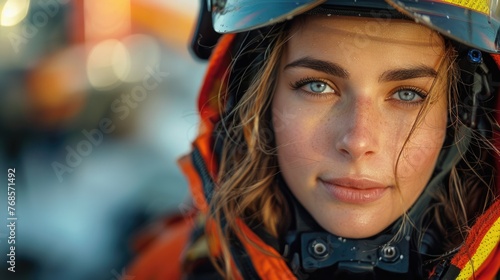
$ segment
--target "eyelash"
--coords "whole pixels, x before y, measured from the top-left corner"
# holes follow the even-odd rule
[[[407,86],[403,86],[398,88],[397,88],[392,92],[391,97],[399,91],[401,91],[406,90],[415,92],[421,99],[422,100],[414,101],[406,101],[395,99],[391,99],[401,105],[409,107],[419,106],[424,103],[428,95],[428,93],[421,89],[416,87]]]
[[[306,94],[309,96],[317,98],[328,98],[330,94],[323,94],[315,93],[300,89],[304,86],[310,83],[314,82],[318,82],[323,83],[330,87],[335,93],[337,92],[334,88],[329,82],[322,79],[310,77],[306,77],[294,82],[290,82],[290,87],[294,90],[300,90],[302,94]]]
[[[337,93],[333,86],[330,85],[329,82],[322,79],[310,77],[306,77],[290,83],[290,87],[294,90],[300,90],[301,93],[316,98],[326,98],[330,97],[330,94],[322,94],[310,92],[302,89],[301,88],[306,85],[313,82],[320,82],[325,84],[334,90],[335,93]],[[417,101],[405,101],[393,98],[389,98],[403,106],[409,107],[413,107],[420,106],[427,99],[428,93],[420,88],[409,86],[403,86],[392,90],[391,97],[399,91],[406,90],[415,92],[421,99]]]

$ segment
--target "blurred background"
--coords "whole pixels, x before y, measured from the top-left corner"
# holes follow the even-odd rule
[[[187,184],[176,164],[177,157],[187,153],[197,130],[196,97],[207,63],[193,59],[188,47],[198,12],[199,0],[0,0],[0,183],[0,279],[114,279],[135,279],[124,274],[124,269],[134,256],[129,243],[143,226],[172,212],[182,211],[188,194]],[[8,168],[15,168],[15,215],[8,213]],[[15,217],[15,274],[9,271],[10,240],[9,217]]]

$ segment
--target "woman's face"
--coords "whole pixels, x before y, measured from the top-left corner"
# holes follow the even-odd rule
[[[339,236],[351,238],[362,238],[375,235],[390,225],[414,203],[423,190],[432,173],[445,136],[447,112],[447,96],[444,78],[438,79],[438,68],[444,57],[444,41],[429,29],[409,21],[376,19],[341,17],[310,17],[293,28],[282,58],[272,109],[279,163],[282,174],[291,191],[317,222],[328,231]],[[431,103],[408,137],[426,98],[431,98]]]

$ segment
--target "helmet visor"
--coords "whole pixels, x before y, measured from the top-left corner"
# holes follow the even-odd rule
[[[251,30],[286,20],[310,10],[322,4],[328,4],[330,9],[336,7],[356,9],[360,8],[397,10],[421,23],[426,25],[448,37],[475,48],[494,53],[500,53],[500,0],[388,0],[384,1],[380,0],[211,0],[211,7],[214,30],[219,33],[233,33]]]
[[[297,15],[301,14],[321,4],[327,4],[342,7],[351,8],[394,9],[382,0],[287,0],[212,0],[211,10],[214,30],[219,33],[231,33],[247,31],[272,24],[292,18]]]
[[[212,0],[212,4],[213,26],[215,31],[219,33],[230,33],[241,32],[251,30],[285,20],[294,16],[302,13],[326,1],[324,0],[300,0],[296,1],[278,0]]]

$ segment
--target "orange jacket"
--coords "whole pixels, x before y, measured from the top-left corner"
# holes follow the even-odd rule
[[[202,160],[206,173],[215,179],[217,168],[217,163],[212,153],[213,147],[212,131],[219,118],[219,111],[217,97],[221,87],[221,79],[230,61],[228,50],[235,36],[231,34],[222,37],[212,55],[211,60],[199,98],[198,107],[201,118],[199,135],[193,143],[194,153],[189,156],[183,157],[179,162],[190,184],[195,212],[167,221],[154,232],[161,232],[152,242],[149,238],[138,245],[142,251],[138,258],[130,266],[128,275],[134,276],[138,279],[181,279],[182,271],[187,269],[189,264],[197,261],[197,255],[218,254],[216,246],[207,248],[207,242],[201,242],[203,234],[197,236],[192,232],[211,232],[211,223],[204,220],[208,211],[207,197],[211,191],[210,187],[205,182],[193,161]],[[440,279],[493,279],[500,269],[500,200],[497,200],[477,221],[475,225],[470,231],[465,243],[453,259],[445,275],[440,275]],[[248,254],[253,269],[258,276],[263,279],[296,279],[282,258],[270,256],[255,248],[250,243],[256,244],[263,248],[272,255],[279,256],[278,252],[259,238],[247,225],[240,221],[239,224],[247,238],[239,238],[244,251]],[[234,279],[243,279],[240,270],[236,269]],[[500,55],[495,55],[495,60],[500,66]],[[435,270],[435,275],[430,275],[429,280],[440,272]],[[233,265],[238,268],[233,259]]]

